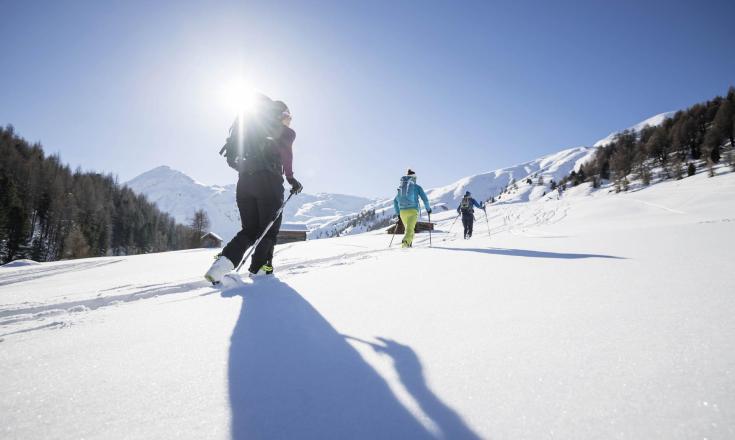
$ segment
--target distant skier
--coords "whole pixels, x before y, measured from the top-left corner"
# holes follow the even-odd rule
[[[420,205],[418,200],[420,196],[428,214],[432,212],[428,199],[422,187],[416,183],[416,175],[413,170],[408,169],[406,175],[402,177],[396,196],[393,201],[395,214],[400,217],[405,229],[404,237],[402,243],[402,248],[412,247],[415,229],[419,216]]]
[[[252,246],[275,216],[284,201],[283,174],[291,186],[291,193],[298,194],[304,188],[293,176],[292,164],[293,160],[292,147],[296,133],[290,127],[291,115],[287,105],[281,101],[274,101],[263,95],[259,95],[256,107],[252,115],[242,121],[236,120],[230,130],[230,137],[220,153],[224,153],[229,166],[238,171],[239,175],[236,191],[236,199],[241,219],[242,229],[225,247],[205,275],[206,279],[213,283],[219,283],[225,275],[239,265],[247,249]],[[281,222],[282,214],[276,220],[253,253],[249,270],[251,275],[273,274],[272,260],[273,252]]]
[[[562,197],[563,191],[561,186],[557,186],[557,200],[558,200]]]
[[[461,215],[464,228],[464,239],[468,239],[472,237],[474,218],[474,206],[480,209],[484,209],[484,204],[480,204],[472,197],[470,192],[466,191],[457,209],[457,213]]]

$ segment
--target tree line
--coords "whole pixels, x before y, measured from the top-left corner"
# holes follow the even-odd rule
[[[0,127],[0,264],[21,258],[27,258],[37,261],[52,261],[60,259],[115,255],[126,255],[182,249],[196,247],[201,231],[201,217],[198,230],[175,222],[168,214],[162,212],[142,195],[135,194],[130,188],[119,184],[113,175],[77,170],[72,172],[69,166],[62,163],[58,155],[45,155],[42,146],[37,143],[31,144],[16,134],[13,127],[9,125],[4,128]]]
[[[626,130],[618,134],[611,143],[598,148],[592,160],[571,173],[558,183],[564,187],[568,184],[575,185],[584,182],[591,182],[596,189],[605,181],[612,181],[615,191],[626,191],[630,182],[629,178],[638,179],[644,185],[649,185],[654,178],[664,179],[679,179],[696,173],[697,168],[707,167],[710,176],[714,176],[714,166],[724,159],[735,171],[735,156],[732,151],[735,146],[735,88],[730,87],[726,96],[719,96],[711,100],[694,105],[685,110],[676,112],[673,117],[665,119],[659,126],[647,126],[638,132],[631,130]]]

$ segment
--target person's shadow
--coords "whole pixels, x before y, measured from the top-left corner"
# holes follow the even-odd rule
[[[232,334],[228,368],[232,439],[420,439],[438,437],[423,426],[398,400],[383,379],[335,329],[313,307],[288,285],[274,278],[251,285],[242,285],[223,291],[222,296],[242,295],[242,311]],[[402,381],[427,414],[443,430],[444,438],[478,438],[459,417],[428,390],[419,361],[411,349],[384,339],[383,352],[392,356]]]
[[[423,411],[432,421],[441,432],[442,438],[453,439],[479,439],[478,435],[469,428],[458,414],[444,403],[428,386],[425,379],[421,363],[415,351],[409,347],[387,338],[377,337],[381,344],[374,343],[350,336],[344,337],[367,345],[377,352],[390,357],[402,383],[406,389],[418,403]]]

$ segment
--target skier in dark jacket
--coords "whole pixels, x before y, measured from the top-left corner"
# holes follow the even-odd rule
[[[248,248],[253,245],[269,223],[274,219],[284,200],[283,175],[291,186],[291,193],[298,194],[304,188],[293,176],[292,164],[293,160],[292,147],[295,137],[295,131],[290,128],[291,114],[285,103],[260,96],[256,112],[246,121],[236,121],[230,131],[230,135],[224,148],[228,164],[239,172],[236,194],[236,199],[241,219],[242,229],[225,247],[205,275],[206,279],[215,284],[220,282],[224,276],[238,266]],[[253,253],[249,269],[250,275],[273,274],[272,262],[273,250],[280,227],[282,214],[276,220]]]
[[[468,239],[472,237],[474,218],[474,206],[480,209],[484,209],[484,204],[480,204],[472,197],[470,192],[467,190],[457,209],[458,214],[461,214],[464,228],[464,239]]]

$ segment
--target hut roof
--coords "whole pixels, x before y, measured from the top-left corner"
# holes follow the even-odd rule
[[[282,231],[297,232],[308,232],[308,229],[305,223],[283,223],[281,226],[280,230]]]
[[[215,233],[210,231],[211,232],[208,232],[202,236],[201,235],[200,239],[204,239],[205,237],[209,236],[221,241],[223,240],[220,236]]]

